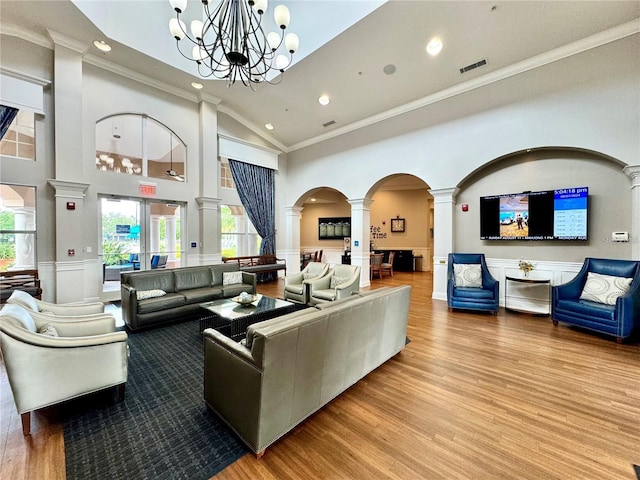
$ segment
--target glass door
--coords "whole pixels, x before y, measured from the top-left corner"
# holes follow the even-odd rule
[[[115,301],[120,299],[120,273],[128,271],[156,269],[167,269],[181,267],[184,254],[184,247],[182,241],[182,221],[185,205],[180,203],[170,203],[161,200],[149,199],[118,198],[110,196],[100,198],[102,241],[100,255],[103,267],[101,279],[100,300],[105,301]]]
[[[102,276],[101,301],[111,301],[120,299],[120,272],[144,269],[144,244],[142,227],[143,223],[142,218],[144,210],[142,201],[133,199],[104,197],[100,198],[102,242],[99,256],[102,262]]]

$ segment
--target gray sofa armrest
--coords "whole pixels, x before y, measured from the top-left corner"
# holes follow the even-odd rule
[[[138,302],[136,289],[126,284],[121,284],[121,301],[122,313],[123,319],[127,325],[135,327],[136,322],[135,321],[138,309]]]
[[[257,275],[254,273],[248,272],[244,272],[243,270],[242,275],[242,279],[244,284],[247,284],[252,286],[252,290],[250,293],[254,294],[256,293],[257,283]]]

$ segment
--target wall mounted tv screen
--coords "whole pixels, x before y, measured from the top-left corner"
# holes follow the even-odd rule
[[[574,187],[555,190],[486,196],[480,198],[481,240],[587,240],[588,206],[588,187]]]

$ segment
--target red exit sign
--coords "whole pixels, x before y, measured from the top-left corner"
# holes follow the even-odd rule
[[[141,196],[154,197],[156,196],[156,184],[152,183],[139,182],[139,192]]]

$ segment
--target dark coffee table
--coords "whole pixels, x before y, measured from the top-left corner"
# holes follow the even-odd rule
[[[269,297],[258,294],[256,300],[248,305],[242,305],[230,299],[221,299],[200,304],[204,314],[200,319],[200,332],[207,328],[214,328],[228,337],[239,342],[246,334],[246,330],[251,324],[270,319],[292,312],[307,306],[287,301]]]

